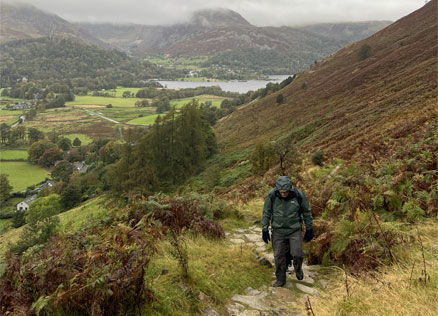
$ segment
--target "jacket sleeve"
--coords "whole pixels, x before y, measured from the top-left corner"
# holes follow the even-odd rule
[[[308,201],[306,196],[305,195],[302,191],[298,189],[299,193],[301,196],[301,211],[306,228],[306,230],[311,230],[313,227],[313,217],[311,212],[311,208]]]
[[[261,221],[263,231],[264,230],[268,230],[271,218],[272,212],[270,195],[268,194],[265,199],[263,210],[263,213]]]

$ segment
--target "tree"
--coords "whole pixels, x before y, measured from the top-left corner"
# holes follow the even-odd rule
[[[61,211],[60,196],[56,194],[53,194],[46,197],[39,198],[32,203],[29,207],[28,214],[26,218],[26,222],[30,224],[40,222],[38,221],[43,221],[48,218],[58,214]]]
[[[27,224],[24,228],[17,243],[10,248],[10,252],[20,254],[30,247],[47,242],[56,230],[59,225],[60,220],[56,215],[61,211],[60,196],[56,194],[53,194],[46,197],[39,198],[30,205],[26,219]]]
[[[284,98],[282,94],[278,94],[276,101],[278,105],[279,104],[283,103]]]
[[[35,128],[29,127],[28,130],[28,139],[31,144],[40,140],[44,139],[44,134],[43,132],[38,130]]]
[[[72,173],[74,168],[72,163],[69,162],[65,160],[61,160],[63,161],[58,162],[54,167],[51,174],[53,178],[57,180],[61,180],[65,182],[68,182],[69,178]]]
[[[131,92],[129,91],[124,91],[122,95],[123,98],[127,98],[131,97]]]
[[[69,184],[64,190],[61,195],[60,203],[63,208],[63,209],[67,210],[75,206],[81,202],[81,194],[80,189],[79,187],[75,185]]]
[[[13,188],[9,183],[7,174],[0,174],[0,202],[7,200]]]
[[[55,146],[54,147],[48,148],[39,159],[38,162],[39,165],[45,167],[50,167],[55,164],[55,162],[62,159],[63,158],[63,154],[59,147]]]
[[[281,175],[286,175],[286,171],[291,168],[301,163],[301,156],[298,151],[294,143],[294,134],[290,133],[289,135],[275,142],[273,146],[274,151],[278,158],[280,165]]]
[[[5,123],[2,123],[0,126],[0,133],[1,141],[2,143],[6,143],[10,139],[11,133],[10,127]]]
[[[52,131],[47,134],[48,138],[52,143],[57,144],[59,142],[60,138],[59,133],[55,132],[57,131]]]
[[[138,107],[148,107],[150,105],[148,100],[146,99],[141,99],[143,100],[136,101],[135,106]]]
[[[64,151],[68,151],[72,146],[71,140],[69,138],[63,137],[57,143],[58,147]]]
[[[22,139],[24,139],[26,134],[26,128],[24,126],[20,125],[16,128],[19,134],[19,138]]]
[[[263,140],[259,140],[256,144],[254,151],[249,158],[252,165],[252,172],[257,175],[263,176],[269,169],[275,165],[276,159],[274,149],[272,145],[269,141]]]
[[[77,137],[76,137],[73,142],[73,146],[74,146],[78,147],[81,146],[81,140]]]
[[[36,142],[35,142],[29,147],[27,151],[28,153],[28,158],[29,162],[33,164],[37,164],[40,158],[45,152],[48,149],[57,145],[45,140],[41,140]]]

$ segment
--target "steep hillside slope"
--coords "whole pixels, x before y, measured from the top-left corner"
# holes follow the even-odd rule
[[[370,36],[391,24],[393,21],[364,21],[366,22],[343,23],[326,23],[301,26],[297,28],[308,31],[327,37],[348,42],[349,43],[355,42],[366,38]]]
[[[12,40],[46,37],[57,37],[73,39],[83,42],[103,46],[108,46],[108,45],[94,37],[84,30],[54,14],[47,13],[29,4],[21,4],[1,3],[0,18],[0,42],[4,42]]]
[[[298,75],[294,82],[277,93],[270,95],[235,112],[217,124],[216,129],[221,145],[228,151],[251,146],[260,138],[264,137],[274,139],[291,130],[297,133],[297,140],[301,142],[304,150],[312,151],[323,148],[329,155],[345,158],[353,158],[357,152],[363,156],[368,151],[373,155],[384,154],[388,139],[398,139],[438,119],[437,92],[437,0],[428,3],[423,7],[363,41],[347,46],[317,65],[310,71]],[[276,100],[278,94],[283,94],[284,102],[277,105]]]

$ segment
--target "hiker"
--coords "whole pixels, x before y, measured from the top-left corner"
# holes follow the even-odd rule
[[[313,220],[310,207],[306,197],[302,191],[292,186],[290,178],[286,176],[281,176],[277,179],[276,188],[270,191],[265,200],[262,218],[262,238],[265,243],[270,242],[269,226],[271,223],[272,235],[272,244],[274,252],[276,271],[276,282],[272,285],[275,287],[281,287],[285,285],[286,281],[287,261],[291,262],[285,257],[288,251],[292,259],[297,280],[301,280],[305,277],[302,268],[302,264],[304,256],[302,244],[303,240],[302,235],[302,221],[304,221],[306,228],[304,239],[307,242],[313,239]]]

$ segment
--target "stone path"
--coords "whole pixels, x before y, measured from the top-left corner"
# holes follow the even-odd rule
[[[307,315],[306,306],[307,295],[310,299],[314,296],[319,296],[319,290],[328,287],[328,281],[324,279],[320,271],[320,266],[315,265],[309,266],[303,262],[304,279],[298,282],[291,267],[291,273],[287,275],[287,281],[285,287],[279,288],[274,288],[271,286],[275,280],[274,256],[271,249],[261,239],[261,227],[253,226],[248,229],[242,229],[238,228],[226,233],[228,241],[233,245],[240,247],[250,247],[260,264],[268,266],[272,268],[272,282],[255,289],[248,287],[244,293],[237,293],[232,296],[230,302],[226,307],[226,315],[231,316],[303,316]],[[220,314],[210,308],[204,312],[204,316],[218,316]]]

